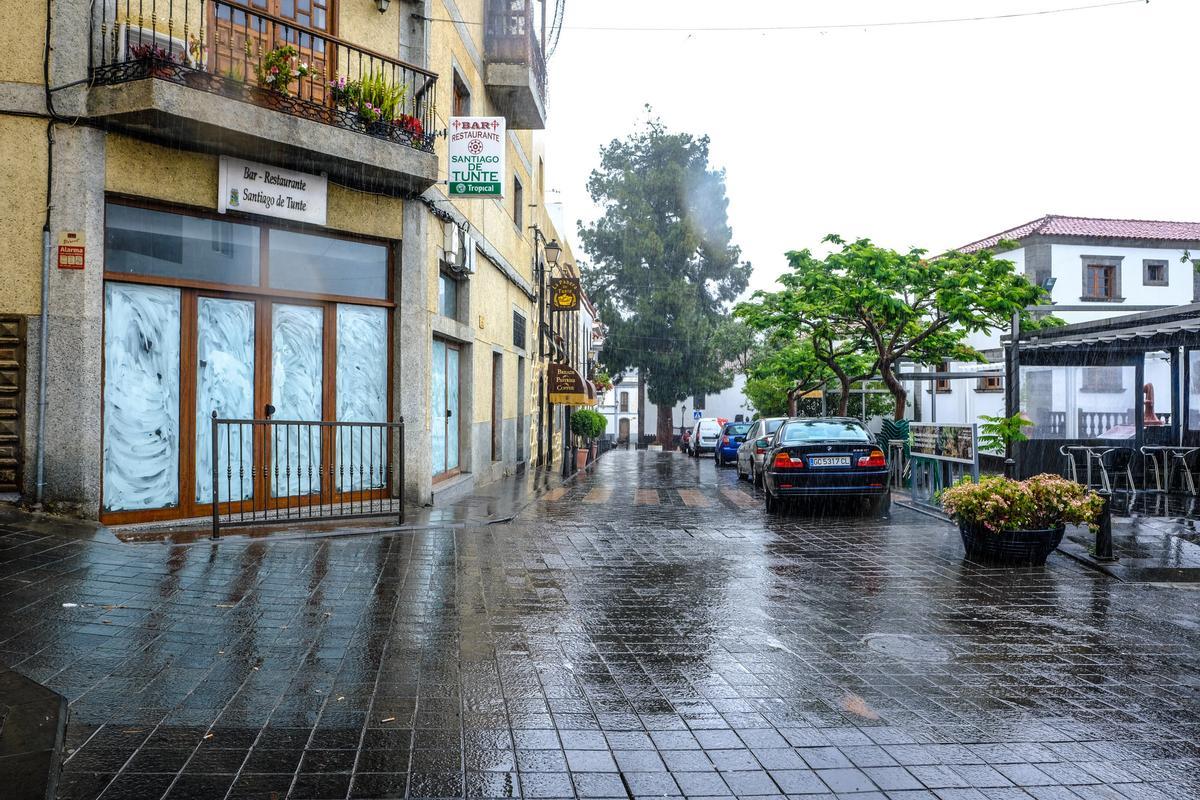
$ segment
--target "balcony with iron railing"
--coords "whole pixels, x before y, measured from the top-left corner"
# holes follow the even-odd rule
[[[487,0],[484,44],[485,80],[489,96],[501,114],[506,116],[510,129],[544,129],[546,125],[547,70],[542,44],[538,36],[533,11],[533,0]]]
[[[422,190],[436,181],[436,159],[433,154],[436,74],[256,8],[262,0],[102,0],[94,5],[91,30],[89,116],[149,137],[240,156],[272,160],[310,172],[322,172],[377,190]]]

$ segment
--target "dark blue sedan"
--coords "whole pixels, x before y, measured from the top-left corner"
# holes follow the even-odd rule
[[[721,467],[737,461],[738,450],[752,424],[748,422],[733,422],[724,424],[714,451],[714,459],[717,467]]]
[[[889,474],[885,455],[859,421],[851,418],[792,418],[783,424],[764,458],[763,485],[767,512],[775,511],[782,502],[817,497],[854,497],[866,500],[872,513],[884,513],[890,505]]]

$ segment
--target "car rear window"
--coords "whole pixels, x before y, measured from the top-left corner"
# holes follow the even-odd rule
[[[701,421],[699,425],[699,429],[702,434],[718,433],[721,427],[714,421]]]
[[[839,422],[823,420],[791,422],[784,426],[779,436],[779,441],[784,444],[797,444],[809,441],[830,441],[828,440],[871,442],[867,430],[854,421]]]
[[[743,424],[729,424],[725,426],[725,435],[745,435],[749,430],[751,426],[748,422]]]
[[[781,419],[776,419],[766,421],[766,433],[771,434],[775,433],[783,423],[785,421]]]

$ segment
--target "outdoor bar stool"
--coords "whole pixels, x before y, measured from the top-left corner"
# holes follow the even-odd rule
[[[1171,451],[1171,465],[1174,469],[1173,471],[1182,473],[1185,487],[1188,493],[1193,496],[1197,494],[1195,481],[1192,468],[1197,448],[1186,448]],[[1167,490],[1170,490],[1171,471],[1169,469],[1167,479]]]
[[[1073,482],[1079,482],[1078,471],[1075,459],[1074,451],[1064,444],[1059,450],[1060,454],[1064,456],[1065,460],[1066,473],[1066,477]]]
[[[1133,479],[1132,468],[1135,452],[1133,448],[1125,447],[1115,447],[1099,451],[1089,451],[1089,456],[1095,459],[1099,468],[1101,488],[1110,494],[1118,487],[1122,477],[1125,481],[1127,491],[1133,494],[1137,491]]]

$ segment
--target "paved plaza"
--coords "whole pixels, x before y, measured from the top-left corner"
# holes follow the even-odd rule
[[[59,796],[65,799],[466,797],[473,798],[781,797],[916,800],[1181,800],[1200,797],[1200,592],[1183,585],[1121,582],[1056,553],[1044,569],[991,569],[965,561],[955,527],[899,506],[885,519],[865,519],[849,508],[768,516],[750,486],[706,459],[619,450],[604,455],[592,474],[536,497],[509,523],[298,540],[229,539],[216,544],[128,544],[12,524],[0,528],[0,662],[68,697],[71,712]]]

